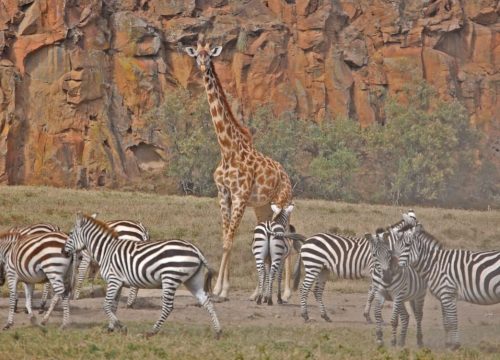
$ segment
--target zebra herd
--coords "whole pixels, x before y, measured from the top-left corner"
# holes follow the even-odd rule
[[[323,320],[330,321],[323,299],[324,288],[330,272],[341,278],[352,279],[371,276],[371,283],[363,316],[371,323],[370,313],[373,301],[376,326],[376,342],[383,345],[381,308],[385,300],[393,300],[391,345],[405,346],[409,317],[404,302],[409,302],[417,323],[417,346],[423,346],[422,322],[424,300],[428,289],[440,301],[447,346],[453,348],[460,347],[458,332],[457,300],[483,305],[500,303],[500,251],[487,251],[475,252],[457,249],[445,249],[440,242],[427,232],[411,210],[403,215],[403,219],[390,226],[358,238],[336,234],[321,233],[308,237],[296,233],[289,220],[294,208],[293,204],[283,209],[273,206],[274,219],[255,226],[252,248],[258,275],[257,304],[266,303],[272,305],[273,281],[278,278],[278,303],[282,304],[281,291],[281,276],[284,262],[295,248],[298,253],[294,274],[294,289],[298,288],[302,264],[305,272],[300,290],[301,317],[308,322],[307,299],[312,287]],[[209,314],[217,338],[221,335],[221,327],[210,296],[212,272],[204,255],[195,245],[183,240],[150,240],[148,230],[139,222],[124,220],[104,222],[96,219],[96,215],[89,216],[78,213],[73,230],[68,235],[51,224],[38,224],[22,228],[13,228],[0,236],[0,285],[7,281],[9,292],[9,311],[5,330],[13,326],[17,300],[17,283],[24,282],[26,309],[33,324],[37,322],[31,303],[35,283],[45,283],[42,304],[46,301],[48,292],[51,288],[54,296],[40,324],[45,324],[58,301],[63,300],[63,328],[69,324],[69,302],[70,292],[77,299],[89,264],[94,261],[99,267],[101,276],[107,283],[104,310],[109,319],[108,330],[123,329],[123,325],[117,318],[116,313],[122,288],[127,286],[131,289],[127,307],[133,306],[139,288],[162,288],[161,315],[147,336],[156,335],[172,310],[175,292],[183,283]],[[399,319],[402,325],[398,340],[397,331]]]

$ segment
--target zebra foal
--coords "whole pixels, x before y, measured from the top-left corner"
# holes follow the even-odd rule
[[[62,298],[63,308],[63,328],[69,324],[69,297],[70,285],[72,259],[60,255],[68,237],[64,232],[52,232],[25,236],[21,237],[19,233],[13,232],[0,236],[0,265],[5,267],[5,274],[9,289],[9,310],[8,319],[4,329],[10,328],[14,322],[14,311],[17,300],[17,284],[20,280],[25,283],[26,295],[26,307],[32,323],[36,323],[36,318],[32,311],[31,302],[34,284],[49,281],[54,293],[50,306],[41,322],[42,326],[47,322],[57,302]]]
[[[134,286],[138,288],[159,288],[163,290],[161,315],[147,336],[152,336],[158,332],[172,310],[174,297],[177,288],[182,284],[197,298],[200,303],[210,314],[216,337],[220,336],[221,330],[219,322],[209,295],[212,273],[205,258],[199,249],[188,242],[181,240],[163,240],[140,242],[129,240],[120,240],[115,232],[104,223],[91,217],[78,213],[75,225],[62,251],[67,256],[81,250],[86,249],[99,265],[101,274],[107,285],[104,310],[109,319],[108,331],[112,331],[123,327],[116,315],[117,306],[122,287]],[[203,273],[202,267],[206,267],[208,271],[205,277]]]
[[[411,266],[427,281],[431,293],[440,301],[446,338],[446,346],[455,349],[460,347],[458,328],[457,299],[479,305],[488,305],[500,303],[500,251],[471,251],[459,249],[444,249],[441,243],[430,234],[426,232],[421,224],[417,224],[414,228],[409,231],[409,236],[405,236],[399,264],[404,267]]]
[[[427,288],[427,282],[419,274],[416,270],[411,267],[400,267],[394,249],[392,249],[388,240],[388,233],[382,230],[373,235],[370,234],[366,235],[369,239],[372,247],[373,265],[373,272],[372,277],[377,283],[377,304],[375,307],[376,331],[377,344],[383,345],[383,338],[381,308],[381,304],[384,302],[385,298],[393,300],[393,307],[391,320],[392,330],[392,336],[391,345],[405,346],[406,337],[409,321],[409,315],[405,307],[405,302],[410,302],[411,307],[415,317],[417,326],[417,344],[419,347],[423,346],[422,322],[424,301]],[[397,335],[398,319],[401,319],[402,326],[398,344]]]
[[[259,280],[256,303],[260,305],[263,301],[269,305],[273,305],[272,296],[272,290],[274,279],[277,273],[278,279],[278,289],[277,300],[278,304],[282,304],[281,290],[283,265],[290,253],[294,241],[284,237],[285,233],[290,231],[289,219],[294,207],[294,203],[283,209],[272,203],[271,207],[274,214],[272,221],[261,222],[255,226],[252,247],[252,252],[254,256]]]

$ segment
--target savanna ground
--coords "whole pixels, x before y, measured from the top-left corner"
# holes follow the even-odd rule
[[[338,359],[342,358],[395,359],[469,358],[484,359],[500,358],[500,305],[481,306],[459,303],[460,334],[463,346],[458,352],[443,349],[444,340],[439,303],[431,296],[427,296],[423,326],[426,349],[415,348],[414,323],[412,318],[406,349],[379,348],[375,345],[374,325],[366,324],[362,315],[368,281],[348,281],[334,279],[327,284],[325,302],[334,322],[326,324],[320,317],[313,296],[309,298],[311,322],[306,324],[301,320],[298,296],[295,292],[287,305],[259,306],[247,300],[255,285],[256,278],[250,246],[255,218],[251,211],[247,211],[236,239],[233,253],[230,301],[215,305],[223,328],[221,340],[214,340],[208,316],[185,291],[178,291],[174,310],[157,337],[146,339],[142,336],[160,315],[160,290],[140,291],[136,309],[126,309],[121,305],[118,315],[128,328],[128,332],[109,334],[104,330],[106,320],[102,307],[102,297],[86,298],[71,302],[71,327],[65,331],[58,330],[63,313],[57,309],[46,328],[31,326],[24,312],[16,314],[14,328],[0,333],[0,359],[160,359]],[[106,191],[79,191],[39,187],[0,187],[0,230],[11,226],[46,221],[57,224],[67,231],[71,229],[77,210],[89,213],[97,212],[102,220],[125,218],[140,220],[149,228],[152,238],[181,238],[192,241],[202,249],[213,268],[218,268],[221,250],[220,221],[217,199],[182,197],[130,192]],[[307,235],[324,231],[361,235],[399,220],[404,207],[340,203],[312,200],[297,200],[292,222],[300,233]],[[475,249],[500,249],[500,210],[487,212],[415,207],[417,216],[427,229],[447,246]],[[8,311],[5,286],[0,303],[0,316],[5,320]],[[390,327],[384,326],[386,344],[390,339]],[[383,308],[385,321],[390,319],[390,307]],[[99,284],[95,293],[99,296]]]

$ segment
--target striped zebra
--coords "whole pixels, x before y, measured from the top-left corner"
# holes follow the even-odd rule
[[[313,292],[316,300],[320,306],[321,317],[326,321],[331,321],[327,314],[322,298],[324,288],[329,272],[335,273],[339,278],[352,279],[360,279],[372,274],[372,261],[370,241],[365,237],[361,238],[334,234],[320,233],[307,238],[297,234],[286,234],[289,238],[306,240],[299,251],[305,271],[305,276],[300,290],[301,314],[305,321],[309,320],[307,309],[307,298],[313,284],[316,283]],[[371,322],[370,317],[366,315],[370,308],[378,288],[376,284],[372,282],[368,294],[367,303],[365,307],[365,318]],[[408,225],[406,218],[392,226],[394,231],[398,231]],[[300,275],[300,267],[294,274],[294,284],[298,284],[298,279]]]
[[[414,267],[423,278],[427,280],[431,293],[440,301],[446,338],[446,346],[455,349],[460,347],[458,328],[457,306],[456,301],[460,300],[479,305],[488,305],[500,303],[500,251],[471,251],[459,249],[444,249],[441,243],[430,234],[426,232],[421,224],[417,224],[413,229],[409,230],[410,236],[404,236],[404,243],[400,258],[400,265]]]
[[[257,304],[261,305],[263,297],[265,303],[272,306],[272,287],[276,273],[278,278],[278,294],[277,301],[279,305],[283,303],[281,295],[282,273],[284,262],[291,252],[293,241],[284,237],[285,233],[290,231],[289,219],[294,207],[294,203],[283,209],[272,203],[271,207],[274,214],[272,221],[261,222],[255,227],[252,246],[252,252],[255,258],[259,281],[258,284],[258,292],[256,300]]]
[[[146,241],[150,240],[149,233],[145,226],[140,222],[129,220],[113,220],[104,222],[117,233],[119,238],[124,240],[139,241]],[[81,253],[81,260],[78,267],[76,283],[74,287],[74,300],[78,299],[80,296],[82,285],[89,267],[93,262],[87,250],[83,250]],[[132,308],[137,298],[138,288],[134,287],[130,287],[127,302],[127,308]],[[92,277],[90,277],[92,281],[92,288],[96,271],[94,271]],[[97,263],[93,265],[97,268]],[[93,217],[98,216],[95,213]]]
[[[399,256],[401,252],[403,235],[406,230],[414,226],[417,222],[416,213],[411,209],[406,213],[402,214],[403,219],[394,224],[387,227],[384,232],[384,236],[395,256]],[[378,276],[378,274],[372,271],[372,281],[368,292],[368,296],[363,315],[368,323],[373,323],[370,316],[371,310],[371,306],[377,293],[381,288],[383,292],[384,283]],[[381,298],[378,304],[381,308],[384,302],[384,298]],[[370,237],[370,233],[364,236]],[[381,311],[381,309],[375,311]]]
[[[120,240],[116,232],[104,223],[91,217],[78,213],[75,225],[63,250],[64,254],[69,255],[86,248],[92,257],[100,266],[101,277],[107,282],[107,286],[104,309],[109,319],[108,331],[124,328],[116,316],[117,306],[122,287],[134,286],[138,288],[159,288],[163,290],[161,315],[147,336],[156,334],[169,315],[173,308],[173,302],[176,289],[182,284],[195,296],[203,307],[209,312],[217,338],[222,331],[212,303],[207,293],[210,289],[212,273],[205,258],[199,249],[188,242],[181,240],[161,240],[141,242],[130,240]],[[208,271],[205,277],[201,267],[206,267]]]
[[[59,232],[60,228],[56,225],[49,223],[38,223],[33,225],[25,226],[18,226],[10,228],[7,232],[18,232],[22,236],[37,234],[41,234],[51,232]],[[46,305],[50,289],[50,283],[46,282],[44,285],[39,308],[39,313],[42,314],[46,309]],[[15,308],[14,310],[17,314],[18,310],[18,298],[16,298]],[[25,294],[27,290],[25,286]]]
[[[422,324],[424,301],[427,287],[427,283],[413,267],[400,267],[398,264],[398,257],[388,241],[389,234],[382,229],[374,235],[368,235],[372,245],[373,267],[373,277],[377,279],[378,285],[377,298],[379,306],[375,306],[376,330],[377,343],[383,346],[383,339],[381,305],[386,297],[393,300],[393,308],[391,320],[392,330],[392,339],[391,344],[396,347],[397,341],[397,334],[398,320],[401,319],[402,326],[398,346],[404,346],[409,322],[409,316],[404,303],[409,301],[416,320],[417,328],[417,346],[423,346]]]
[[[9,329],[14,323],[14,309],[17,297],[17,284],[20,280],[25,283],[26,295],[26,305],[31,322],[36,324],[36,318],[32,311],[31,302],[34,287],[36,283],[50,282],[54,293],[50,306],[41,322],[42,326],[47,322],[54,307],[61,298],[63,303],[63,319],[62,328],[66,327],[69,322],[69,304],[68,300],[71,281],[67,281],[71,278],[72,260],[60,255],[68,236],[61,232],[53,232],[23,236],[16,232],[3,234],[0,238],[0,261],[5,268],[5,275],[9,289],[9,311],[7,323],[3,329]]]

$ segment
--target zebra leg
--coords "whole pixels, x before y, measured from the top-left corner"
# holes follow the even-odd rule
[[[306,322],[309,320],[307,308],[307,298],[311,288],[316,279],[320,273],[323,269],[320,267],[314,267],[308,266],[310,267],[305,268],[305,276],[300,291],[301,315]]]
[[[324,289],[328,275],[328,271],[326,270],[322,270],[317,280],[316,281],[315,287],[313,291],[316,301],[319,303],[321,316],[325,321],[330,322],[331,322],[331,320],[328,315],[323,300],[323,295]]]
[[[406,339],[409,321],[409,315],[404,303],[401,303],[400,311],[399,316],[400,314],[401,324],[401,329],[398,346],[403,347],[404,347]]]
[[[119,288],[116,294],[116,296],[112,304],[112,311],[116,316],[118,308],[119,304],[120,297],[121,297],[122,288],[123,287]]]
[[[91,260],[89,255],[85,252],[82,254],[83,257],[78,267],[77,273],[78,273],[75,286],[74,287],[73,299],[77,300],[80,296],[82,285],[88,269]]]
[[[26,310],[29,316],[30,321],[32,325],[36,325],[37,322],[36,317],[33,313],[32,308],[32,300],[33,296],[34,284],[32,284],[24,283],[25,293],[25,304]]]
[[[9,310],[7,322],[3,329],[6,330],[10,328],[14,323],[13,319],[14,317],[14,311],[17,301],[17,285],[18,281],[17,274],[12,270],[7,270],[7,279],[9,291]]]
[[[139,289],[136,287],[130,287],[129,289],[129,293],[126,307],[129,308],[133,308],[134,305],[137,298],[137,294]]]
[[[262,303],[263,293],[264,284],[265,280],[265,272],[266,274],[264,262],[259,260],[256,264],[258,275],[258,293],[256,297],[256,302],[259,306]]]
[[[283,266],[283,261],[281,261],[279,265],[277,277],[278,277],[278,283],[277,302],[279,304],[283,304],[282,293],[282,284]]]
[[[423,309],[425,297],[425,293],[424,296],[421,297],[411,301],[410,303],[416,320],[417,330],[417,346],[422,348],[423,344],[422,321],[423,315]]]
[[[401,311],[401,307],[404,306],[399,299],[395,298],[393,301],[393,309],[391,318],[392,334],[391,345],[396,347],[397,343],[397,329],[398,325],[399,315]]]
[[[382,324],[383,326],[382,312],[382,308],[384,300],[383,296],[380,292],[374,291],[375,301],[374,312],[376,324],[376,339],[377,345],[382,346],[384,345],[383,336],[383,331]]]
[[[269,276],[265,293],[264,297],[264,301],[269,305],[273,305],[272,296],[272,288],[275,276],[276,273],[279,267],[279,264],[275,261],[273,261],[271,265]]]
[[[441,306],[443,319],[443,323],[446,335],[446,347],[450,348],[454,350],[459,348],[460,346],[458,331],[458,321],[456,299],[455,295],[447,294],[441,296]]]
[[[43,314],[44,313],[46,309],[46,305],[50,288],[50,282],[45,282],[47,283],[44,283],[43,291],[40,304],[39,313],[39,314]]]
[[[168,278],[170,277],[166,276],[162,279],[162,306],[160,318],[157,321],[153,326],[152,330],[146,333],[146,337],[154,336],[160,329],[163,324],[166,320],[173,309],[174,296],[177,289],[180,284],[178,279]]]
[[[52,273],[45,273],[52,287],[54,294],[49,307],[41,322],[41,325],[45,325],[47,323],[50,316],[54,308],[61,298],[64,298],[66,291],[65,292],[64,279],[60,275]],[[64,316],[63,314],[63,325],[64,323]],[[64,310],[64,303],[63,305],[63,312]]]
[[[195,275],[185,282],[184,284],[189,291],[195,296],[200,304],[206,309],[209,314],[211,319],[212,325],[215,331],[215,337],[218,339],[222,333],[219,321],[212,302],[210,298],[204,289],[204,278],[203,271],[198,271]],[[207,280],[210,281],[210,279]]]
[[[367,301],[364,309],[364,313],[363,314],[368,324],[371,324],[372,322],[370,314],[371,310],[371,306],[373,301],[375,297],[376,290],[373,281],[369,288]]]
[[[116,306],[116,300],[120,293],[123,283],[115,278],[113,278],[108,281],[105,299],[104,306],[104,310],[109,319],[108,329],[107,327],[108,332],[114,332],[115,328],[120,329],[126,329],[121,323],[118,319],[114,311],[113,310]]]

